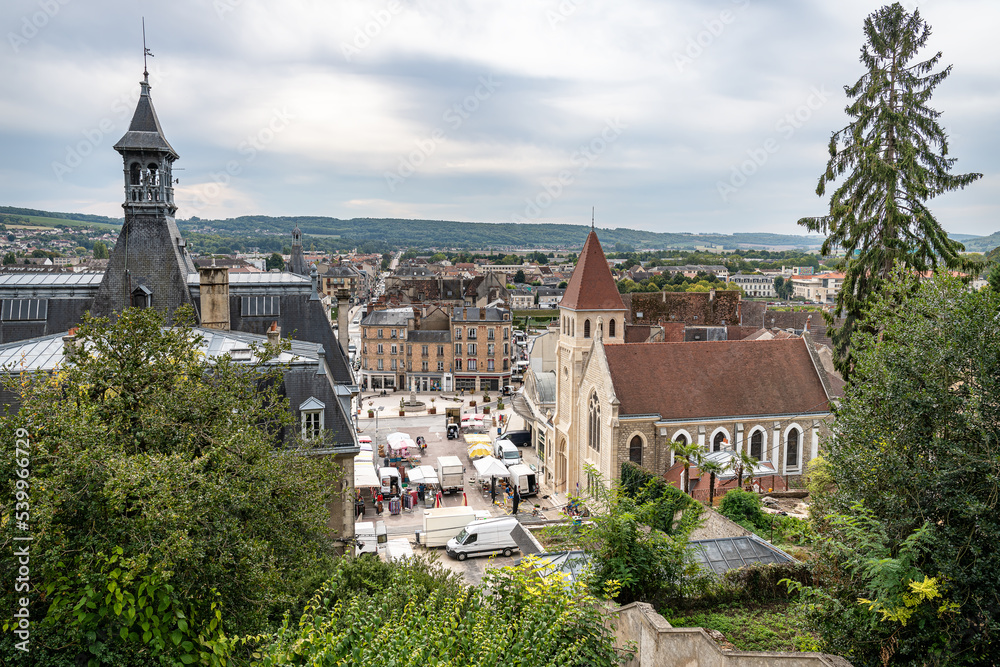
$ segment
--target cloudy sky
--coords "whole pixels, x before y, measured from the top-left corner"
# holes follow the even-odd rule
[[[830,133],[846,124],[844,86],[859,79],[863,19],[882,3],[859,0],[505,0],[496,2],[452,0],[185,0],[124,3],[107,0],[5,0],[0,7],[0,204],[121,216],[122,164],[111,147],[128,127],[143,67],[140,18],[145,15],[152,97],[167,138],[179,153],[178,217],[228,217],[247,214],[588,223],[594,205],[599,226],[667,231],[804,233],[796,219],[825,213],[825,201],[814,194]],[[997,179],[1000,174],[1000,42],[994,34],[1000,7],[984,0],[929,0],[918,7],[933,28],[930,46],[955,68],[932,99],[947,129],[957,172],[982,172],[985,176],[968,190],[938,198],[931,206],[948,232],[986,235],[1000,229]]]

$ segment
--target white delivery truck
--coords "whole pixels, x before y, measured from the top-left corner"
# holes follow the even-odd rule
[[[512,532],[519,523],[515,517],[503,517],[471,522],[466,526],[453,538],[447,541],[446,550],[448,555],[462,561],[470,557],[502,553],[506,558],[519,548],[512,536]]]
[[[364,553],[384,554],[387,544],[387,532],[385,524],[382,520],[377,522],[359,522],[355,523],[355,535],[356,543],[355,556]]]
[[[523,498],[537,495],[538,491],[538,486],[536,474],[529,466],[522,464],[516,464],[508,468],[511,483],[517,487],[520,495]]]
[[[437,472],[438,474],[438,480],[442,493],[460,492],[464,491],[464,466],[461,461],[457,456],[442,456],[438,458]]]
[[[499,439],[494,444],[494,456],[508,467],[521,463],[520,454],[518,449],[511,441],[504,439]]]
[[[428,509],[424,511],[423,520],[423,529],[417,533],[417,542],[426,547],[437,547],[444,546],[468,524],[475,520],[476,516],[472,507],[466,506]]]

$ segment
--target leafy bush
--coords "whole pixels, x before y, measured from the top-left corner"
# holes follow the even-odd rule
[[[32,542],[30,608],[33,641],[42,639],[65,655],[93,664],[222,663],[232,647],[228,637],[275,628],[284,612],[307,599],[316,575],[333,561],[333,545],[326,525],[340,472],[329,458],[304,456],[278,448],[281,431],[291,423],[286,399],[280,396],[282,368],[263,363],[239,364],[228,358],[207,359],[200,349],[200,338],[187,325],[190,308],[175,311],[176,326],[167,327],[162,314],[150,309],[128,309],[114,322],[86,317],[75,338],[77,353],[58,371],[18,377],[9,388],[21,396],[21,411],[0,421],[0,430],[12,444],[16,435],[30,434]],[[13,497],[13,456],[0,460],[4,497]],[[0,574],[6,582],[16,578],[17,559],[0,559]],[[1,521],[0,541],[11,539],[15,522]],[[12,587],[3,588],[0,606],[14,608]],[[0,659],[5,657],[13,635],[7,630],[0,640]],[[271,345],[256,357],[271,360],[279,347]]]
[[[723,580],[733,588],[735,594],[739,598],[756,602],[768,602],[787,599],[794,597],[782,580],[789,580],[808,586],[813,583],[812,571],[809,565],[802,563],[755,563],[747,566],[727,571],[723,576]]]
[[[636,504],[644,507],[644,513],[647,524],[669,535],[688,535],[699,524],[703,506],[685,493],[665,480],[628,460],[621,465],[621,478],[619,484],[622,492],[628,495]],[[681,518],[676,520],[677,514],[681,512]]]
[[[753,531],[768,529],[771,525],[770,520],[763,511],[760,497],[758,494],[738,489],[734,489],[727,492],[720,503],[719,509],[720,513],[735,522]]]
[[[368,557],[341,560],[332,578],[312,598],[300,620],[293,622],[288,616],[276,634],[262,638],[261,658],[264,665],[304,664],[401,665],[458,664],[485,665],[507,664],[514,655],[519,666],[530,667],[559,664],[569,667],[609,666],[623,663],[631,654],[614,649],[614,638],[602,606],[579,584],[566,583],[561,577],[540,578],[531,567],[530,558],[517,567],[488,570],[482,587],[463,587],[454,575],[417,558],[389,565]]]

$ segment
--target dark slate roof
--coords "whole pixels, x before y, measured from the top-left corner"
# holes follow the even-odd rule
[[[168,153],[176,160],[179,156],[167,141],[160,125],[150,97],[150,87],[146,78],[141,84],[141,94],[128,130],[124,136],[114,145],[114,149],[120,152],[127,150],[139,150],[164,151]]]
[[[508,311],[497,308],[464,308],[455,308],[452,315],[452,322],[476,322],[480,321],[489,322],[499,322],[504,320],[503,314]]]
[[[446,343],[451,341],[451,332],[447,330],[415,330],[407,332],[407,342],[430,343]]]
[[[241,296],[230,295],[230,327],[233,332],[243,332],[260,336],[265,336],[272,322],[277,322],[282,336],[295,340],[321,344],[334,381],[339,384],[354,384],[354,379],[346,355],[346,351],[341,349],[320,300],[311,298],[308,294],[279,294],[279,316],[242,316]],[[200,312],[200,297],[195,299]]]
[[[560,307],[576,310],[626,310],[596,234],[593,229],[588,236],[576,267],[569,282],[564,295],[560,303]]]
[[[829,398],[803,338],[783,340],[674,342],[606,344],[604,348],[615,393],[620,402],[620,413],[624,415],[659,414],[662,419],[722,418],[755,416],[824,414],[830,411]]]

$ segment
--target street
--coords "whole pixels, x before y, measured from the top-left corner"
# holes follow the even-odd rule
[[[375,444],[376,466],[384,464],[377,456],[377,443],[385,443],[387,434],[397,431],[408,433],[414,440],[420,435],[426,439],[427,447],[420,464],[436,466],[438,456],[456,455],[465,465],[465,501],[476,510],[489,510],[494,517],[507,515],[508,510],[492,505],[489,493],[484,493],[470,482],[476,471],[467,454],[467,445],[464,439],[450,440],[446,439],[445,406],[452,407],[462,404],[462,414],[482,412],[482,406],[471,407],[468,402],[474,398],[482,399],[482,395],[466,396],[459,401],[453,400],[451,396],[428,392],[417,394],[416,398],[430,407],[432,398],[438,414],[429,415],[424,412],[411,416],[398,417],[400,397],[409,400],[409,392],[395,392],[385,396],[369,394],[362,397],[362,409],[359,418],[359,435],[371,436]],[[415,545],[415,531],[422,529],[423,507],[406,510],[395,516],[389,515],[387,502],[382,517],[390,539],[404,537],[410,541],[415,553],[437,553],[443,565],[452,570],[461,573],[467,582],[475,584],[480,582],[487,566],[510,565],[519,555],[509,558],[471,558],[462,563],[447,556],[442,549],[427,549]],[[539,497],[523,499],[518,512],[526,523],[543,520],[530,517],[534,504],[539,504],[544,519],[558,519],[565,500],[552,494],[543,486]],[[509,396],[507,401],[503,410],[497,411],[495,399],[491,404],[493,413],[486,418],[487,424],[496,412],[503,413],[505,421],[512,420],[511,431],[523,428],[523,420],[514,414],[510,407]],[[536,455],[530,447],[519,448],[523,462],[537,470],[541,469]],[[442,506],[450,507],[463,505],[463,495],[443,495]],[[367,498],[366,511],[362,521],[376,520],[371,502]],[[368,418],[368,408],[374,409],[377,418]],[[496,427],[491,427],[492,437],[496,438]]]

